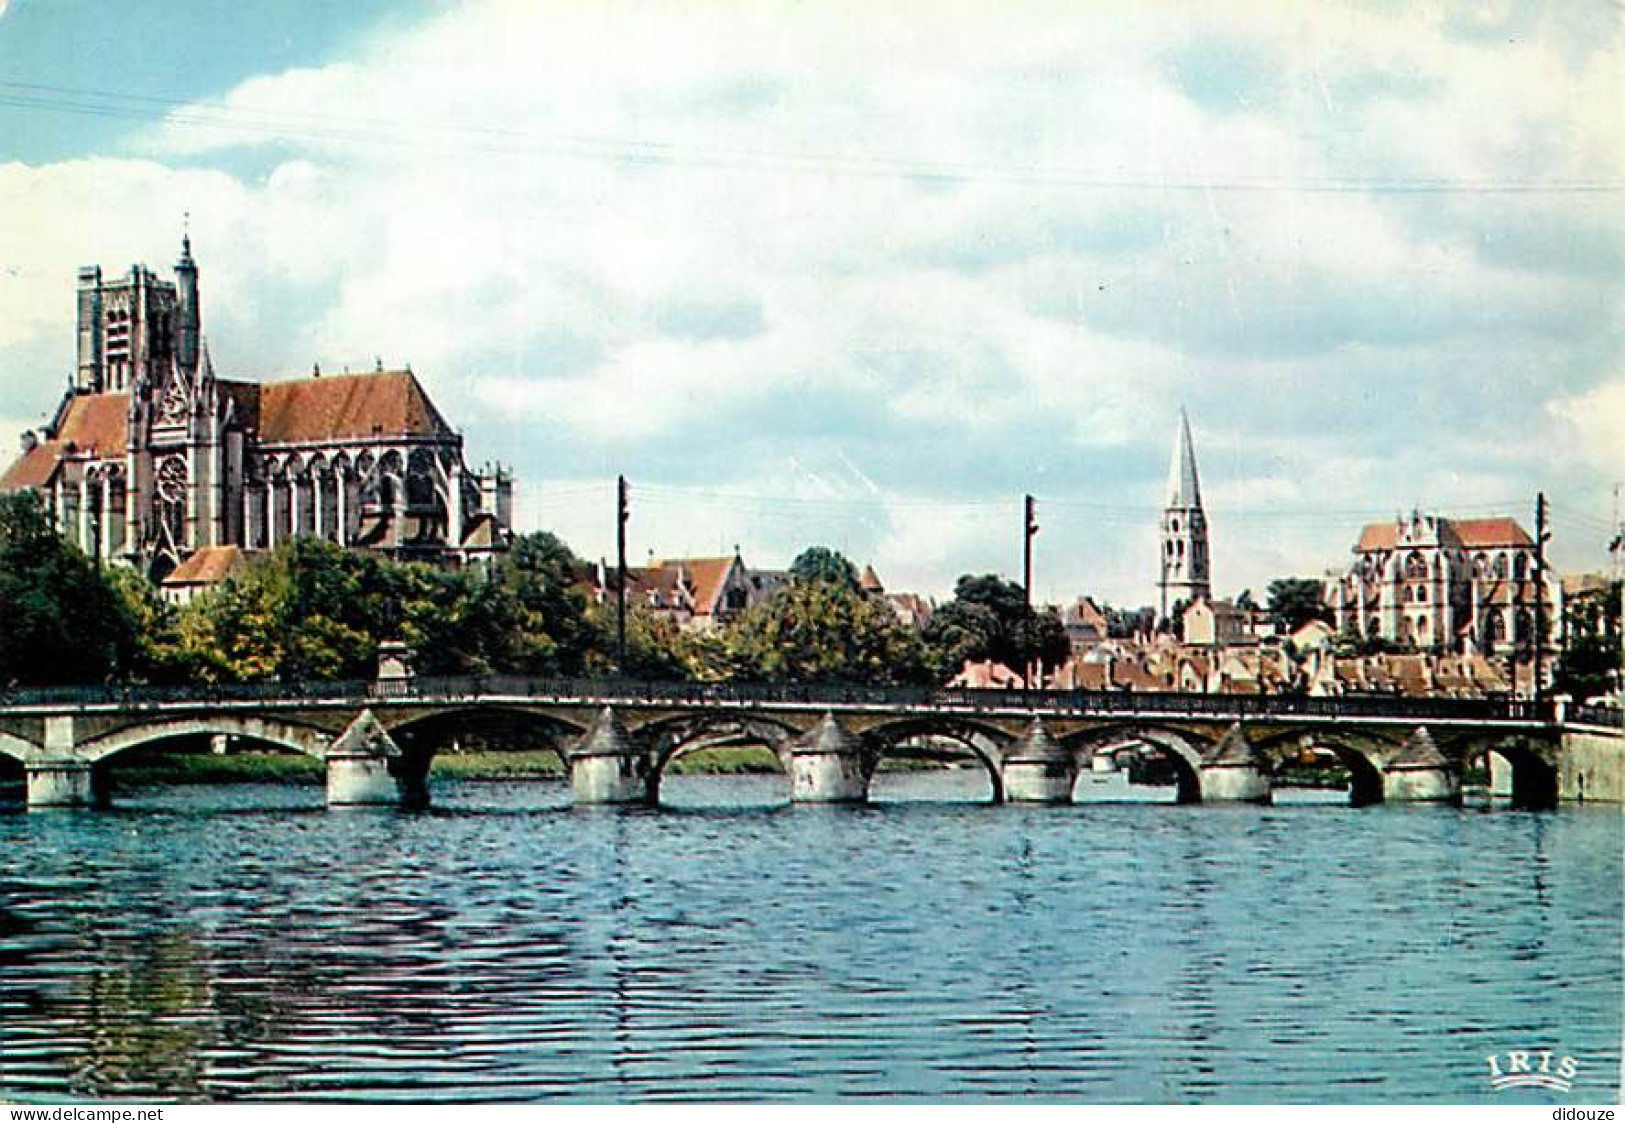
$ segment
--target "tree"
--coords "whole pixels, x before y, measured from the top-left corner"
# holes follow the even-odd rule
[[[586,669],[591,673],[608,674],[618,671],[629,677],[647,680],[680,680],[695,677],[699,667],[695,642],[670,618],[657,614],[645,605],[629,601],[627,607],[626,662],[624,667],[616,668],[617,622],[614,602],[591,605],[587,610],[587,620],[594,633]]]
[[[727,677],[748,681],[807,683],[847,682],[874,685],[928,682],[925,654],[917,635],[900,621],[889,606],[835,580],[812,580],[788,585],[746,612],[722,634],[722,653]]]
[[[586,596],[578,586],[577,576],[585,566],[560,539],[548,532],[536,532],[515,538],[509,551],[496,563],[492,577],[512,599],[515,616],[507,650],[500,659],[504,671],[523,674],[576,674],[585,668],[595,635],[586,618]]]
[[[791,564],[789,572],[795,581],[803,583],[818,581],[831,582],[852,589],[857,589],[859,584],[859,574],[854,564],[842,554],[827,547],[815,546],[802,551]]]
[[[1035,661],[1051,667],[1065,660],[1071,651],[1063,623],[1052,608],[1037,612],[1028,604],[1021,586],[992,574],[962,576],[956,584],[954,599],[934,613],[923,634],[931,664],[942,678],[957,673],[965,661],[991,659],[1019,672]]]
[[[0,497],[0,685],[53,685],[102,682],[128,673],[137,656],[136,622],[125,600],[104,571],[57,534],[42,502],[33,492]]]
[[[1286,577],[1271,581],[1268,587],[1268,605],[1271,616],[1280,631],[1289,633],[1316,619],[1331,623],[1331,614],[1324,601],[1324,584],[1317,579]]]
[[[1566,693],[1581,701],[1607,693],[1619,685],[1621,650],[1620,582],[1613,582],[1605,588],[1589,591],[1567,598],[1564,605],[1564,646],[1555,668],[1554,689],[1556,693]]]

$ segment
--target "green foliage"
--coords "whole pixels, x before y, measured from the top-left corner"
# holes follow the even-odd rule
[[[842,554],[827,547],[815,546],[802,551],[791,564],[789,572],[794,580],[801,583],[822,581],[836,584],[855,590],[859,584],[859,573],[854,564]]]
[[[1324,586],[1321,581],[1311,578],[1286,577],[1271,581],[1268,587],[1268,608],[1274,621],[1283,632],[1292,632],[1314,619],[1332,622],[1332,615],[1324,601]]]
[[[675,622],[654,612],[646,605],[629,601],[627,608],[627,647],[625,668],[615,667],[617,643],[617,608],[613,601],[590,606],[585,616],[593,634],[586,670],[594,674],[612,674],[618,671],[627,677],[649,681],[686,680],[696,675],[695,641],[683,633]]]
[[[97,682],[127,674],[138,657],[137,621],[117,586],[90,559],[58,536],[40,499],[30,492],[0,497],[0,684],[47,685]]]
[[[962,576],[956,585],[954,599],[936,611],[924,631],[929,663],[939,681],[958,672],[966,660],[994,660],[1017,672],[1036,660],[1051,668],[1066,659],[1071,650],[1064,626],[1054,610],[1035,611],[1027,603],[1021,586],[992,574]]]
[[[1616,689],[1620,681],[1621,651],[1620,583],[1614,582],[1608,588],[1571,597],[1564,604],[1564,629],[1565,643],[1555,669],[1554,687],[1556,693],[1567,693],[1581,702]]]
[[[924,651],[915,633],[899,621],[887,604],[867,597],[838,581],[813,580],[793,583],[747,611],[723,633],[720,652],[702,652],[702,658],[721,656],[721,666],[710,666],[728,678],[742,681],[829,683],[845,682],[878,685],[927,681]]]
[[[149,590],[127,589],[125,596],[143,622],[142,676],[157,681],[322,681],[368,678],[375,672],[378,642],[399,637],[413,653],[415,670],[422,675],[504,673],[536,675],[580,673],[594,636],[585,618],[585,597],[572,586],[576,561],[553,535],[523,537],[490,574],[391,561],[314,538],[296,538],[178,611],[166,608]]]

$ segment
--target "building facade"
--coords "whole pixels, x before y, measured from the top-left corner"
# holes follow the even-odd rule
[[[1549,572],[1543,582],[1538,577],[1536,543],[1513,518],[1451,519],[1413,512],[1411,517],[1365,527],[1353,549],[1354,561],[1346,573],[1328,582],[1327,597],[1339,631],[1425,650],[1507,654],[1531,651],[1543,600],[1548,637],[1556,634],[1561,595]]]
[[[138,264],[121,279],[107,282],[98,267],[79,271],[77,368],[71,385],[49,425],[23,436],[23,453],[0,478],[0,491],[35,490],[43,496],[63,534],[94,558],[138,567],[160,582],[200,551],[271,549],[295,535],[312,535],[401,558],[456,564],[477,561],[505,548],[510,535],[512,480],[501,467],[475,471],[465,465],[462,437],[443,419],[410,369],[306,378],[263,383],[217,378],[203,340],[198,272],[187,238],[171,283]]]
[[[1211,597],[1207,523],[1202,504],[1191,430],[1186,415],[1181,411],[1180,427],[1175,442],[1170,467],[1167,501],[1160,524],[1159,620],[1168,620],[1175,605]]]

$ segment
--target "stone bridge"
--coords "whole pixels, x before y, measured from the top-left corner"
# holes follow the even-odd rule
[[[104,805],[107,767],[123,753],[214,737],[306,754],[325,762],[329,805],[425,805],[432,755],[461,731],[498,717],[564,758],[576,803],[658,803],[662,775],[684,753],[720,743],[759,744],[774,752],[789,777],[793,802],[863,802],[881,759],[912,743],[952,743],[976,758],[990,777],[994,802],[1066,803],[1078,776],[1099,757],[1131,746],[1166,757],[1176,771],[1180,802],[1269,802],[1273,777],[1286,762],[1306,752],[1335,756],[1351,774],[1351,802],[1455,802],[1467,763],[1492,756],[1510,770],[1513,803],[1539,807],[1556,803],[1562,750],[1560,713],[1526,701],[1000,690],[705,685],[488,677],[456,679],[403,678],[298,687],[277,684],[218,688],[74,688],[0,693],[0,755],[22,764],[31,808]]]

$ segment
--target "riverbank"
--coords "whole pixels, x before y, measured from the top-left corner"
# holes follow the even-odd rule
[[[192,784],[267,783],[319,786],[325,782],[325,765],[315,758],[291,754],[242,752],[226,754],[174,753],[148,757],[115,766],[112,779],[117,788],[138,788]],[[431,776],[468,781],[563,780],[565,771],[560,757],[552,750],[449,752],[435,755]],[[733,747],[700,750],[680,757],[668,766],[668,775],[751,775],[780,773],[783,769],[773,753],[758,747]],[[882,772],[916,771],[955,766],[950,762],[911,758],[888,758],[880,763]]]

